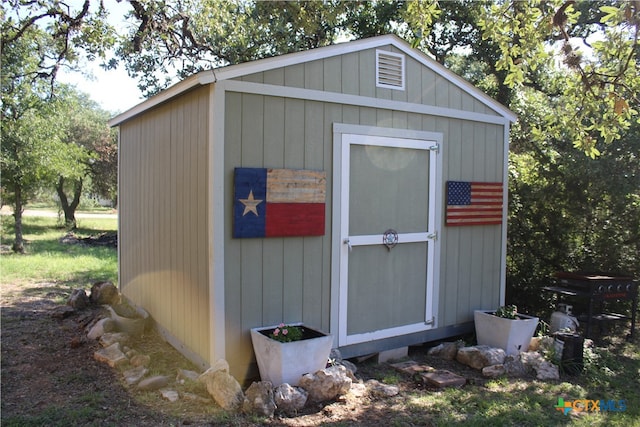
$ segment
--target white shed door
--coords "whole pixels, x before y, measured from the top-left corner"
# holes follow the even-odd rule
[[[434,246],[436,235],[434,227],[435,209],[435,141],[348,134],[343,134],[341,148],[340,229],[339,342],[341,346],[422,331],[432,327]]]

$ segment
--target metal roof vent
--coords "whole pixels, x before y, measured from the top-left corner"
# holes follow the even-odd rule
[[[404,74],[405,62],[405,55],[393,53],[386,51],[376,50],[376,86],[378,87],[399,90],[404,90],[405,88]]]

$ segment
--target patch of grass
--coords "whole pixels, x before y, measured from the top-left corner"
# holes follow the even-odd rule
[[[69,409],[69,406],[62,407],[54,406],[49,406],[44,410],[35,415],[30,415],[11,417],[3,420],[2,425],[8,427],[28,427],[32,426],[36,427],[58,425],[89,425],[104,416],[104,412],[101,408],[88,405],[78,405],[73,409]]]
[[[23,217],[23,233],[26,240],[25,254],[6,253],[1,256],[2,283],[49,281],[61,283],[86,285],[97,281],[108,280],[117,283],[117,251],[113,248],[66,244],[59,241],[67,232],[58,226],[56,218],[34,217]],[[82,219],[75,234],[81,238],[116,230],[117,223],[116,219],[92,219]],[[2,243],[11,246],[14,238],[14,227],[13,218],[9,216],[2,216]]]

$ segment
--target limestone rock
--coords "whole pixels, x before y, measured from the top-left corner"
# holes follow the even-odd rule
[[[338,363],[338,364],[345,367],[347,370],[349,375],[352,380],[352,381],[356,381],[355,373],[357,372],[357,366],[353,363],[347,360],[343,360]]]
[[[89,298],[86,293],[84,289],[74,289],[71,294],[66,304],[75,309],[83,309],[89,306],[90,302]]]
[[[527,371],[521,359],[520,354],[516,355],[506,355],[503,365],[504,366],[506,375],[512,377],[522,377],[526,375]]]
[[[343,360],[343,358],[339,349],[335,348],[334,348],[330,350],[329,360],[336,364],[340,364]]]
[[[428,355],[431,356],[436,357],[447,360],[455,360],[458,350],[462,346],[457,343],[453,342],[444,342],[428,350]]]
[[[361,398],[365,396],[367,392],[367,387],[364,383],[360,382],[355,382],[354,384],[353,382],[349,391],[349,394],[356,398]]]
[[[143,366],[138,366],[123,372],[124,379],[127,385],[131,386],[136,384],[148,373],[148,369]]]
[[[539,352],[525,352],[520,354],[520,358],[523,365],[528,371],[534,371],[538,380],[552,380],[559,379],[559,370],[557,366],[546,360],[544,358]]]
[[[273,387],[271,382],[267,381],[253,382],[245,393],[242,409],[244,413],[251,414],[256,414],[262,416],[269,417],[273,416],[276,408],[276,404],[274,398]]]
[[[230,411],[238,411],[241,407],[244,401],[244,395],[240,385],[236,379],[223,370],[219,370],[211,372],[211,368],[199,377],[198,381],[203,382],[206,386],[209,393],[217,404],[224,409]]]
[[[160,391],[162,396],[162,397],[171,402],[175,402],[179,400],[179,395],[178,391],[165,389]]]
[[[106,304],[111,305],[118,303],[120,297],[117,289],[109,280],[104,282],[98,282],[93,284],[91,290],[90,301],[95,304],[100,305]]]
[[[120,348],[120,343],[116,342],[111,345],[95,352],[94,357],[97,361],[105,363],[112,367],[116,367],[128,362],[128,360]]]
[[[218,359],[217,361],[212,364],[210,368],[205,371],[201,376],[211,374],[218,371],[229,372],[229,365],[227,361],[223,359]]]
[[[370,394],[377,397],[390,397],[395,396],[399,393],[399,389],[397,386],[389,385],[380,382],[374,379],[370,379],[365,383]]]
[[[198,380],[199,375],[197,372],[189,370],[178,368],[177,371],[176,382],[183,384],[189,381],[194,382]]]
[[[274,398],[278,413],[279,412],[288,415],[294,415],[304,407],[308,398],[308,393],[303,389],[299,387],[294,387],[287,383],[283,383],[274,390]]]
[[[494,348],[484,345],[477,345],[479,346],[465,347],[459,349],[456,356],[456,360],[475,369],[481,370],[484,367],[503,363],[506,355],[504,349]]]
[[[169,376],[156,375],[145,379],[139,382],[137,388],[142,391],[158,390],[165,387],[169,384]]]
[[[482,374],[484,377],[495,378],[505,375],[506,371],[505,366],[502,364],[498,364],[496,365],[487,366],[483,368],[482,369]]]
[[[103,336],[106,333],[115,331],[115,325],[111,318],[107,318],[101,319],[92,326],[87,335],[88,339],[96,340]]]
[[[352,381],[345,366],[337,365],[318,371],[313,374],[305,374],[301,379],[299,385],[309,393],[309,400],[313,402],[320,402],[334,399],[338,396],[346,394],[350,389]]]
[[[539,380],[559,380],[559,370],[558,366],[552,363],[545,360],[538,365],[536,369],[536,378]]]
[[[129,341],[130,337],[129,335],[123,332],[110,332],[102,335],[99,340],[100,344],[104,347],[108,347],[114,344],[114,343],[118,343],[123,344]]]

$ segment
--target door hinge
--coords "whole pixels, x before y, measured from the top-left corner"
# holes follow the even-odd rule
[[[437,154],[439,151],[439,144],[435,144],[435,145],[430,146],[429,145],[428,150],[433,151],[435,151]]]
[[[435,323],[435,317],[433,317],[429,320],[426,320],[425,323],[427,325],[434,325]]]
[[[427,235],[427,237],[428,239],[437,240],[438,237],[437,232],[434,232]]]

